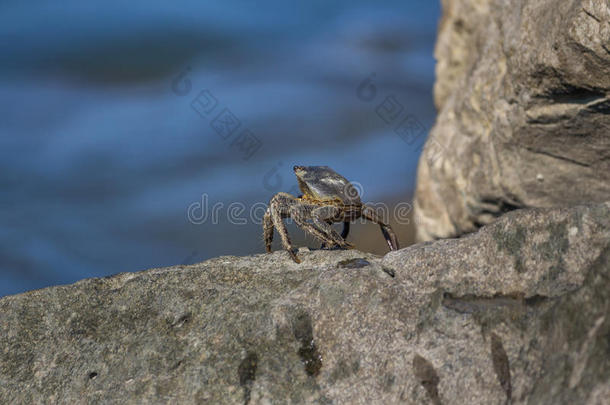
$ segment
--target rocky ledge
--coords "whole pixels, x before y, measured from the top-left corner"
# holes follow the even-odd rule
[[[85,280],[72,285],[48,288],[0,299],[0,403],[293,403],[576,404],[602,404],[610,398],[610,203],[569,208],[517,210],[465,237],[416,245],[379,257],[356,251],[302,251],[303,264],[295,265],[284,251],[247,257],[221,257],[191,266],[180,266]]]

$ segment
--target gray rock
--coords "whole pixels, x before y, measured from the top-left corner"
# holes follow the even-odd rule
[[[610,397],[610,203],[563,209],[518,210],[466,237],[416,245],[379,257],[355,251],[301,251],[302,264],[294,264],[284,251],[247,257],[220,257],[199,264],[129,273],[34,291],[0,299],[0,403],[238,403],[344,403],[377,404],[400,403],[471,404],[601,404]]]
[[[508,2],[499,0],[442,0],[443,10],[435,52],[436,65],[435,101],[439,114],[419,163],[415,203],[418,241],[458,236],[491,222],[506,211],[522,207],[556,207],[610,200],[610,6],[607,0],[517,0]]]

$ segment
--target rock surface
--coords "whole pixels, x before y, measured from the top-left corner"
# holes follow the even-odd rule
[[[124,274],[10,296],[0,299],[0,403],[252,403],[336,403],[375,404],[404,403],[462,404],[603,404],[610,396],[610,203],[563,209],[518,210],[464,238],[419,244],[379,257],[355,251],[301,251],[302,265],[294,264],[284,251],[247,257],[221,257],[198,264]]]
[[[606,0],[517,0],[508,2],[499,0],[442,0],[443,11],[435,53],[437,59],[435,91],[435,100],[439,113],[418,168],[415,213],[419,240],[459,236],[490,222],[503,213],[519,207],[554,207],[610,201],[610,3]]]

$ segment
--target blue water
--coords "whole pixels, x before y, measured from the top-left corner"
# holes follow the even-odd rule
[[[365,201],[379,201],[388,196],[405,195],[413,189],[419,146],[433,123],[435,112],[432,99],[434,72],[433,47],[440,10],[437,2],[409,1],[366,2],[362,1],[306,2],[186,1],[175,4],[159,1],[133,2],[86,2],[70,0],[59,2],[4,2],[0,7],[0,250],[0,296],[46,286],[73,282],[82,278],[197,261],[223,254],[249,254],[263,251],[259,223],[238,224],[228,219],[227,206],[235,201],[247,208],[267,202],[274,192],[294,190],[292,165],[329,165],[348,178],[361,184]],[[188,208],[205,198],[209,206],[223,204],[217,221],[189,222]],[[229,134],[213,129],[213,120],[226,108],[240,126]],[[412,145],[393,130],[408,115],[420,125],[409,134],[416,138]],[[208,115],[195,111],[192,104],[204,90],[217,104]],[[386,124],[387,112],[376,111],[389,95],[401,104],[401,111]],[[246,139],[252,148],[239,147]]]

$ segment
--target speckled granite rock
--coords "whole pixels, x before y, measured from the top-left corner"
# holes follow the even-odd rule
[[[303,264],[295,265],[284,251],[247,257],[222,257],[194,265],[156,269],[39,290],[0,299],[0,404],[53,403],[334,403],[379,404],[402,403],[485,404],[524,403],[539,404],[601,404],[610,397],[610,204],[560,209],[515,211],[465,238],[424,243],[378,257],[355,251],[302,251]]]
[[[435,92],[435,100],[439,114],[419,164],[415,202],[415,218],[418,225],[417,236],[419,241],[462,235],[490,222],[506,211],[521,207],[550,207],[610,201],[610,3],[606,0],[442,0],[443,12],[435,54],[437,58]]]

